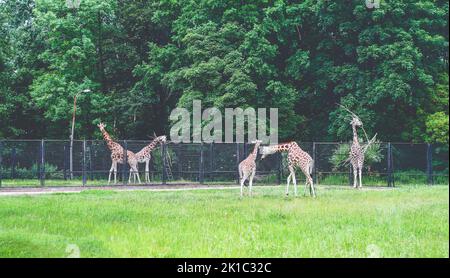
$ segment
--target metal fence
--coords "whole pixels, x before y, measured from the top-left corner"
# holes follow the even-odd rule
[[[0,187],[41,186],[99,186],[108,184],[108,176],[111,165],[110,151],[103,140],[75,140],[71,151],[69,140],[0,140]],[[225,143],[199,144],[176,144],[171,143],[160,146],[152,152],[152,158],[150,162],[150,171],[151,184],[234,184],[238,182],[238,164],[254,149],[252,144]],[[448,145],[413,144],[407,143],[378,143],[377,148],[377,160],[367,161],[363,174],[363,185],[374,186],[391,186],[413,184],[448,184],[449,163]],[[327,185],[350,185],[354,181],[350,164],[338,164],[335,160],[345,160],[348,156],[349,143],[303,142],[299,142],[300,147],[311,155],[315,161],[313,176],[316,184]],[[264,184],[284,184],[287,174],[285,154],[275,154],[263,160],[258,159],[255,183]],[[127,150],[137,152],[149,143],[148,141],[127,140],[118,142]],[[117,184],[128,184],[129,165],[119,164]],[[142,180],[144,173],[144,165],[140,164],[139,172]],[[298,177],[299,182],[304,182],[304,177],[299,172]],[[70,156],[72,150],[72,162]]]

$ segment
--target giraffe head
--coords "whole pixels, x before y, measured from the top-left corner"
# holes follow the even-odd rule
[[[97,125],[102,132],[105,128],[106,126],[106,124],[105,124],[101,122],[102,123],[97,124]]]
[[[277,152],[277,146],[273,145],[275,146],[264,146],[259,148],[259,151],[262,155],[261,159],[263,159],[269,155],[273,154]]]
[[[161,143],[165,143],[167,140],[167,138],[164,134],[163,136],[159,136],[154,139],[155,142]]]
[[[262,142],[261,140],[254,140],[250,143],[257,145],[256,144],[260,145]]]
[[[349,123],[353,126],[359,127],[363,126],[363,124],[359,117],[355,116],[353,116],[352,119],[353,120]]]

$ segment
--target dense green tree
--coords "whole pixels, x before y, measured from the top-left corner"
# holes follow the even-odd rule
[[[37,61],[36,51],[40,46],[40,40],[36,40],[36,33],[33,27],[31,19],[33,10],[35,6],[33,0],[18,0],[16,1],[4,1],[0,2],[0,137],[12,138],[25,137],[38,138],[44,136],[45,124],[41,117],[42,113],[34,104],[31,97],[29,87],[34,77],[34,69],[42,65]]]
[[[368,9],[363,0],[334,1],[316,0],[264,0],[240,1],[182,0],[82,0],[79,9],[69,9],[64,1],[42,0],[2,0],[0,4],[0,137],[41,137],[68,138],[73,96],[87,88],[92,91],[78,96],[76,136],[88,138],[99,136],[95,123],[101,120],[107,122],[116,137],[146,139],[155,133],[168,133],[171,123],[167,120],[171,110],[178,106],[189,107],[194,99],[202,100],[204,107],[275,107],[279,109],[280,140],[349,140],[351,134],[347,114],[335,104],[342,103],[360,115],[369,134],[377,132],[381,140],[448,143],[448,0],[384,0],[379,9]]]
[[[69,134],[69,129],[74,96],[78,94],[77,123],[77,129],[85,128],[82,135],[89,134],[94,128],[93,121],[103,118],[112,119],[110,110],[111,96],[105,93],[110,90],[109,78],[115,75],[119,68],[114,68],[112,75],[108,74],[109,66],[107,56],[109,51],[115,51],[108,48],[114,35],[114,19],[115,1],[83,1],[79,9],[70,9],[66,6],[64,1],[59,2],[43,0],[37,2],[34,11],[34,25],[44,46],[37,58],[46,66],[40,69],[30,88],[32,97],[38,108],[45,109],[44,116],[56,128],[49,132],[49,136],[58,136],[50,132],[58,132],[60,136],[65,137]],[[79,93],[86,90],[91,92]]]

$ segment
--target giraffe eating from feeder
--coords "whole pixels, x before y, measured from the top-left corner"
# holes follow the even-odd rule
[[[265,146],[261,147],[260,150],[263,159],[267,156],[279,152],[288,152],[288,168],[290,173],[287,179],[286,195],[290,194],[289,193],[289,187],[291,179],[294,185],[294,195],[297,196],[297,184],[295,174],[295,170],[298,166],[306,177],[305,190],[309,187],[310,195],[314,197],[316,196],[312,177],[311,176],[314,165],[314,161],[309,154],[301,149],[296,142],[287,142],[289,143],[277,144],[279,145]]]
[[[118,143],[113,140],[105,129],[106,125],[104,123],[100,123],[97,125],[102,133],[103,137],[107,144],[108,149],[111,151],[111,156],[112,164],[109,172],[108,185],[111,181],[111,174],[114,173],[114,183],[117,183],[117,164],[124,164],[124,150],[122,146]],[[131,183],[131,176],[132,174],[135,182],[137,177],[139,184],[140,182],[140,178],[138,172],[137,164],[137,160],[134,153],[128,150],[127,151],[127,161],[130,167],[130,173],[128,182]]]
[[[152,142],[143,148],[137,153],[136,154],[136,158],[138,163],[145,163],[145,182],[148,183],[150,182],[149,168],[149,164],[151,157],[151,152],[160,144],[164,144],[167,140],[166,136],[162,136],[156,137]]]

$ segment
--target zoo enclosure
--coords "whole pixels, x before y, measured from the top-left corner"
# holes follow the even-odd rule
[[[70,172],[70,140],[0,140],[0,186],[7,187],[34,186],[85,186],[106,185],[111,163],[110,152],[103,140],[75,140],[73,146],[73,168]],[[171,143],[158,146],[153,152],[150,164],[151,184],[189,184],[238,183],[238,165],[253,149],[253,144],[233,143],[190,144],[184,143],[176,144]],[[397,143],[377,143],[378,158],[374,161],[368,161],[363,172],[363,185],[384,186],[393,186],[400,184],[448,184],[448,145]],[[352,185],[353,175],[350,164],[336,165],[336,158],[344,160],[349,156],[346,150],[350,143],[323,142],[298,142],[301,148],[310,154],[315,161],[313,177],[316,184],[329,185]],[[274,184],[284,183],[287,176],[285,155],[275,154],[263,160],[258,159],[255,183]],[[150,141],[123,140],[118,142],[123,146],[125,154],[128,149],[136,153]],[[118,184],[128,184],[129,165],[119,163],[118,176]],[[297,178],[301,184],[304,180],[303,175],[298,173]],[[143,178],[144,166],[140,164],[141,179]]]

